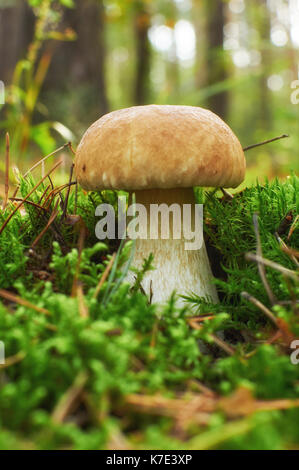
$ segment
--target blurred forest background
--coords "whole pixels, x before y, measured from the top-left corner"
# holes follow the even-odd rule
[[[27,0],[0,0],[0,80],[5,84],[5,105],[0,105],[1,173],[4,167],[5,133],[10,133],[12,161],[23,171],[32,162],[70,140],[76,145],[87,127],[104,113],[124,107],[149,103],[166,104],[184,104],[210,108],[228,122],[245,146],[286,133],[291,137],[247,152],[248,169],[247,182],[263,177],[286,176],[299,169],[299,84],[298,80],[299,54],[299,0]]]

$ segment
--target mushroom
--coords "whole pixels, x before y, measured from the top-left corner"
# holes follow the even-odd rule
[[[176,204],[179,216],[173,215],[168,240],[161,236],[161,216],[152,221],[148,216],[146,222],[148,230],[158,230],[158,238],[136,239],[134,259],[132,265],[140,269],[145,259],[153,252],[155,269],[146,272],[142,282],[142,288],[154,303],[164,303],[174,291],[181,296],[192,293],[217,303],[218,299],[203,238],[200,248],[194,249],[185,249],[192,231],[190,227],[181,231],[181,237],[176,237],[179,230],[185,222],[183,215],[185,207],[196,209],[193,187],[236,187],[243,181],[246,167],[244,154],[239,140],[228,126],[216,115],[210,111],[199,107],[166,105],[149,105],[128,108],[112,112],[102,117],[91,126],[84,135],[76,151],[75,168],[78,182],[85,190],[121,189],[136,194],[136,203],[144,205],[149,215],[153,205]],[[196,212],[192,210],[192,224],[196,222]]]

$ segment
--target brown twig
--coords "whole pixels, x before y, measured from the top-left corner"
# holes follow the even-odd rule
[[[178,412],[182,413],[188,410],[192,410],[191,416],[192,414],[194,416],[195,412],[203,411],[204,412],[210,412],[214,411],[215,407],[214,399],[203,394],[193,396],[191,401],[183,398],[169,398],[157,395],[128,394],[125,400],[126,405],[135,410],[144,413],[164,416],[177,417]]]
[[[77,293],[78,283],[79,274],[80,270],[81,258],[82,252],[84,245],[86,234],[86,229],[85,225],[81,222],[80,229],[78,243],[78,258],[76,267],[76,271],[74,276],[71,294],[72,297],[76,297]]]
[[[285,134],[282,135],[271,139],[269,139],[264,141],[256,144],[250,145],[244,148],[243,147],[243,151],[246,151],[256,147],[264,145],[281,139],[289,137],[289,135]]]
[[[213,334],[209,334],[215,344],[225,352],[229,355],[234,355],[235,353],[235,349],[231,346],[226,343],[217,336]],[[203,317],[199,316],[188,319],[188,322],[190,326],[194,329],[200,330],[202,328],[196,323],[213,318],[213,314],[212,316],[208,314],[209,315],[207,315]]]
[[[23,201],[26,205],[27,204],[31,205],[41,210],[46,212],[47,210],[46,208],[38,204],[33,202],[34,201],[28,201],[30,200],[25,201],[21,198],[14,197],[10,197],[9,200],[19,202]]]
[[[290,239],[296,227],[296,225],[299,220],[299,215],[297,215],[290,228],[287,238],[287,240],[291,240]]]
[[[288,252],[298,259],[299,259],[299,251],[289,247],[287,247],[287,251],[285,250],[287,252]]]
[[[50,183],[43,192],[39,200],[39,203],[40,205],[43,199],[47,193],[50,187]]]
[[[213,334],[210,334],[211,337],[214,343],[225,352],[229,355],[234,355],[235,353],[235,349],[231,346],[226,343],[221,339],[217,336]]]
[[[31,172],[36,168],[43,162],[44,162],[50,157],[56,154],[64,149],[68,146],[69,146],[69,143],[67,143],[52,152],[46,156],[44,157],[31,167],[23,176],[24,178]],[[45,177],[42,178],[45,179]]]
[[[241,291],[241,296],[250,302],[262,311],[268,318],[269,319],[278,327],[278,323],[276,318],[270,310],[261,302],[253,296],[247,292],[243,291],[242,293]]]
[[[197,316],[189,318],[187,320],[190,326],[191,326],[195,329],[200,329],[200,327],[198,327],[197,323],[200,323],[206,320],[209,320],[214,318],[216,316],[212,313],[210,314],[208,313],[206,314],[204,314]]]
[[[61,398],[58,403],[52,414],[52,421],[57,424],[61,424],[65,420],[69,413],[71,413],[83,392],[85,386],[88,379],[88,376],[86,372],[80,372],[74,382],[74,383],[66,392]]]
[[[236,417],[249,415],[258,411],[267,410],[279,410],[286,409],[299,406],[299,399],[287,399],[265,400],[258,400],[254,397],[249,389],[244,387],[240,387],[235,391],[230,396],[222,398],[218,401],[217,407],[224,411],[227,416],[231,418],[236,418]]]
[[[74,213],[76,216],[77,212],[78,198],[78,184],[76,180],[75,185],[75,191],[74,206]]]
[[[54,221],[58,214],[58,209],[57,209],[59,201],[58,199],[52,213],[46,225],[43,229],[35,239],[31,246],[31,250],[32,249],[37,245],[41,238],[42,238],[49,228]]]
[[[116,253],[113,253],[110,260],[105,269],[102,275],[94,292],[93,297],[93,298],[97,298],[98,295],[100,291],[110,272],[114,262],[115,261]]]
[[[82,283],[78,282],[80,283],[77,283],[77,297],[78,301],[79,313],[82,318],[88,318],[89,316],[89,312],[84,299],[84,295],[83,290]]]
[[[287,254],[297,267],[299,267],[299,263],[297,259],[298,258],[299,260],[299,252],[288,247],[285,243],[280,237],[278,233],[276,231],[275,235],[277,239],[281,246],[282,251],[283,251]]]
[[[282,318],[276,318],[268,308],[262,303],[257,299],[248,293],[243,291],[240,295],[249,301],[262,311],[275,325],[280,333],[281,331],[281,335],[285,340],[285,344],[289,345],[294,338],[294,335],[291,333],[287,324]]]
[[[258,268],[259,273],[263,284],[269,298],[271,304],[273,305],[278,302],[272,291],[266,277],[265,266],[261,262],[257,262]],[[256,237],[257,245],[257,255],[262,258],[262,250],[260,234],[259,230],[259,226],[258,215],[255,213],[253,216],[253,223]]]
[[[197,379],[190,379],[188,383],[191,387],[195,387],[197,389],[203,394],[213,398],[215,398],[217,397],[217,393],[212,390],[212,389],[208,387]]]
[[[150,285],[149,300],[149,305],[153,304],[152,303],[153,295],[153,283],[151,279],[150,281]]]
[[[0,289],[0,296],[5,299],[36,311],[40,313],[47,315],[51,315],[49,311],[43,308],[37,306],[26,300],[3,289]]]
[[[52,189],[49,193],[45,199],[43,206],[45,207],[47,202],[49,201],[47,208],[49,208],[52,203],[54,198],[58,195],[60,196],[60,200],[62,198],[61,194],[61,190],[62,191],[70,186],[74,185],[76,183],[72,182],[70,183],[66,183],[58,187]]]
[[[239,426],[240,421],[236,421],[235,418],[249,416],[258,411],[267,410],[282,410],[299,406],[299,399],[258,400],[254,397],[249,389],[244,387],[240,387],[227,397],[210,396],[205,394],[194,394],[181,397],[170,398],[159,395],[128,394],[125,399],[125,406],[120,410],[127,414],[127,408],[131,409],[135,412],[144,414],[171,417],[174,421],[176,431],[185,431],[191,423],[205,425],[209,422],[213,413],[217,411],[221,411],[229,418],[235,420],[228,424],[230,432],[225,431],[225,439],[232,434],[239,435],[242,430]],[[211,448],[211,443],[203,447],[203,441],[200,446],[195,438],[193,438],[187,443],[188,449]],[[237,426],[237,432],[232,433],[232,424]],[[218,436],[221,440],[222,433]],[[191,447],[190,442],[194,444]],[[249,429],[246,427],[245,432]]]
[[[71,151],[73,155],[76,155],[76,153],[73,148],[72,145],[71,141],[70,143],[69,141],[68,146]]]
[[[54,190],[54,185],[52,180],[49,174],[48,177],[50,184],[52,190]],[[62,164],[62,159],[61,162]]]
[[[220,188],[220,189],[224,196],[225,197],[228,199],[232,199],[235,197],[223,188]]]
[[[64,203],[63,212],[62,211],[61,221],[63,221],[64,220],[66,216],[68,203],[71,186],[72,182],[72,178],[73,174],[74,164],[72,164],[70,169],[69,182],[67,192]]]
[[[16,354],[5,359],[5,363],[4,364],[0,364],[0,370],[3,369],[7,368],[20,362],[26,357],[26,353],[22,351],[20,351],[20,352]]]
[[[9,171],[10,151],[10,142],[9,135],[10,134],[6,133],[6,148],[5,167],[5,195],[3,203],[3,211],[4,211],[7,205],[9,190]]]
[[[251,261],[263,263],[263,264],[272,268],[280,272],[297,281],[299,280],[299,275],[294,271],[284,267],[279,264],[275,262],[273,262],[265,258],[259,256],[253,253],[248,252],[250,253],[246,253],[245,257],[246,259]]]

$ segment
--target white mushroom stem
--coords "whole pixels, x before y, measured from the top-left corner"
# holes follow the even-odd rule
[[[218,303],[217,291],[211,280],[212,274],[203,237],[200,249],[186,250],[186,243],[190,243],[191,239],[186,239],[186,233],[190,233],[190,229],[194,230],[195,220],[195,201],[193,189],[178,189],[160,189],[135,191],[136,199],[136,209],[138,210],[138,204],[142,204],[146,208],[147,218],[146,222],[148,239],[136,239],[135,252],[132,266],[141,270],[144,261],[152,252],[154,256],[153,265],[156,269],[146,272],[142,282],[142,287],[147,296],[152,298],[152,302],[162,304],[168,301],[174,290],[179,296],[192,293]],[[158,219],[153,219],[152,214],[153,204],[160,205],[165,203],[168,207],[172,204],[176,204],[180,211],[180,218],[170,216],[169,238],[164,240],[161,236],[161,230],[162,220],[160,215]],[[183,216],[186,205],[190,205],[191,221],[191,227],[186,227],[186,220]],[[151,230],[154,234],[158,228],[158,239],[150,239]],[[179,239],[174,238],[178,232],[181,226],[181,235]],[[178,298],[178,305],[184,305],[183,298]],[[129,277],[132,283],[135,273],[130,272]],[[201,226],[196,228],[201,231]],[[139,217],[138,211],[135,216]]]

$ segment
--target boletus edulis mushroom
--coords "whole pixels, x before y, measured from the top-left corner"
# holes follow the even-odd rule
[[[77,149],[75,161],[75,170],[78,182],[85,190],[102,190],[107,189],[128,191],[131,197],[135,192],[136,205],[143,204],[148,215],[144,228],[147,234],[158,232],[158,236],[136,239],[135,253],[132,265],[139,269],[151,252],[154,256],[153,264],[155,269],[147,272],[142,282],[143,291],[156,303],[162,303],[168,300],[173,291],[180,295],[193,294],[210,299],[217,303],[217,293],[212,280],[212,275],[204,241],[198,249],[186,249],[186,243],[190,242],[191,227],[185,227],[184,207],[196,209],[193,187],[235,188],[243,181],[246,167],[244,153],[238,139],[227,124],[211,111],[199,107],[167,105],[150,105],[133,107],[112,112],[102,117],[91,126],[84,135]],[[169,210],[171,221],[168,236],[161,235],[161,214],[153,220],[150,216],[152,207],[157,209],[157,205],[168,209],[177,208],[177,212]],[[196,210],[191,212],[191,224],[194,228]]]

